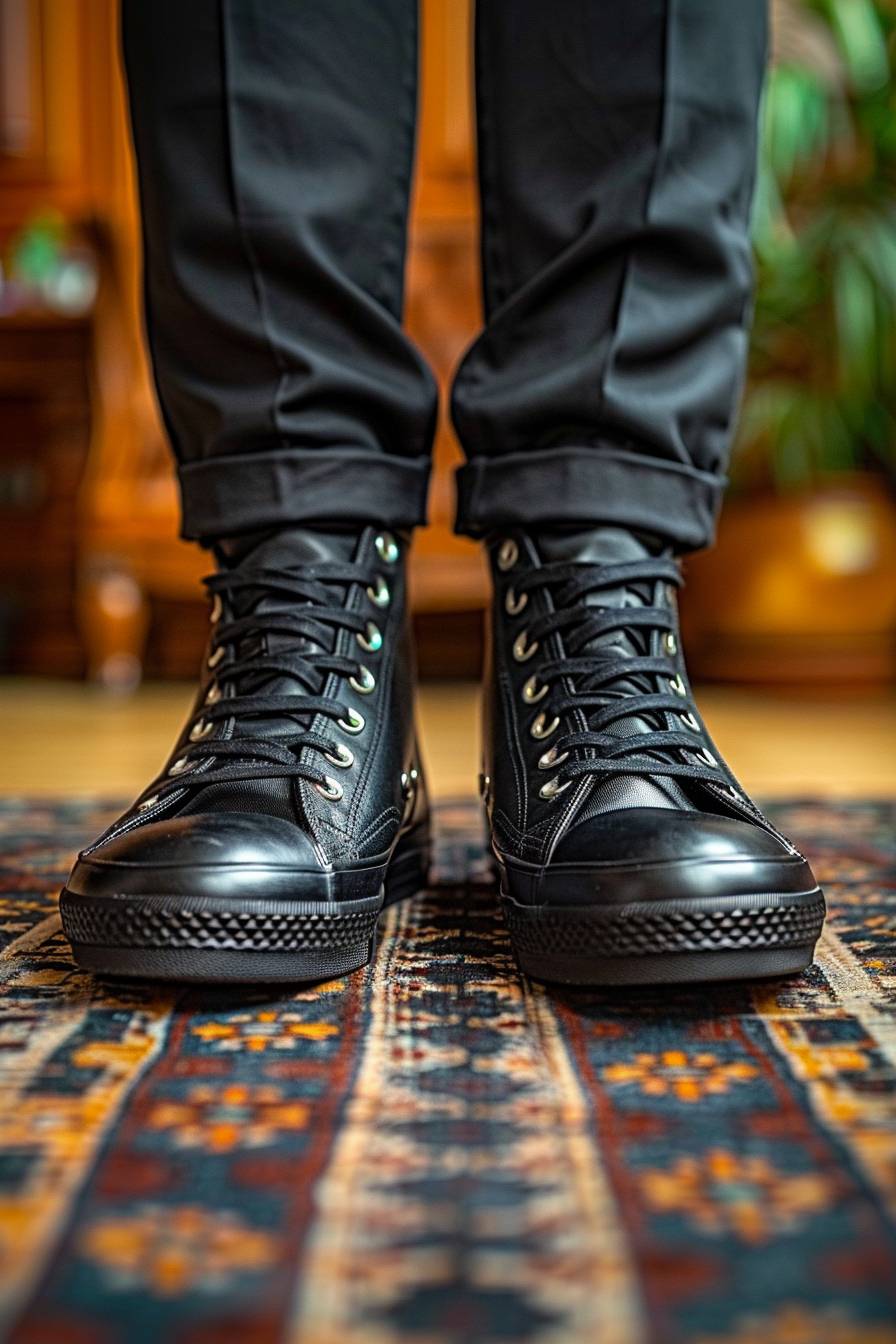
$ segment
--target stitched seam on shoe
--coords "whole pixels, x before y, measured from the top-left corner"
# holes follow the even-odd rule
[[[401,811],[391,804],[378,818],[374,819],[357,838],[356,843],[360,847],[369,842],[376,835],[389,827],[390,823],[401,823]]]
[[[511,749],[509,753],[514,774],[516,793],[516,800],[520,826],[525,828],[527,821],[527,797],[525,789],[525,775],[521,778],[522,763],[517,760],[519,749],[519,738],[512,687],[508,673],[502,668],[497,671],[499,688],[504,705],[504,712],[508,719],[508,736]]]

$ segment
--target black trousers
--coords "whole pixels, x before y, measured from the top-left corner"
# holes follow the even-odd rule
[[[711,540],[744,366],[751,293],[748,228],[766,36],[766,0],[479,0],[475,21],[485,329],[464,357],[453,386],[452,413],[467,459],[458,476],[457,528],[474,536],[508,525],[617,524],[651,532],[685,551]],[[435,380],[401,328],[406,230],[416,114],[417,0],[123,0],[123,34],[144,219],[147,326],[161,404],[178,463],[185,535],[200,540],[290,522],[376,521],[398,529],[423,522],[436,406]]]

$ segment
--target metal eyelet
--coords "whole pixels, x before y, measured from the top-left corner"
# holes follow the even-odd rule
[[[355,758],[353,753],[348,747],[338,743],[336,753],[324,752],[325,758],[340,769],[348,769],[354,764]]]
[[[716,767],[718,763],[715,757],[705,747],[701,747],[695,752],[696,756],[702,760],[708,765],[712,767]]]
[[[676,674],[676,677],[668,683],[670,688],[675,694],[684,698],[687,694],[687,689],[682,680],[680,674]]]
[[[537,651],[539,647],[539,643],[537,640],[527,645],[528,632],[524,629],[513,643],[513,656],[516,661],[521,663],[529,660]]]
[[[191,729],[189,733],[189,740],[193,742],[199,741],[209,736],[214,729],[214,722],[200,719]]]
[[[344,791],[342,785],[337,781],[326,775],[324,784],[315,782],[313,786],[321,796],[330,801],[338,801],[343,797]]]
[[[560,783],[559,777],[555,776],[544,784],[539,790],[539,797],[546,800],[553,799],[569,787],[572,781],[569,780],[564,783]]]
[[[353,708],[349,708],[347,721],[341,718],[337,719],[337,724],[343,731],[352,735],[358,735],[363,731],[366,725],[366,721],[364,717]]]
[[[213,597],[210,615],[210,621],[214,624],[220,620],[223,613],[223,604],[220,595],[216,593]]]
[[[222,693],[220,687],[217,683],[211,683],[205,697],[205,705],[212,705],[218,702],[221,698]]]
[[[356,632],[356,639],[361,648],[368,652],[377,652],[382,648],[383,642],[383,636],[377,625],[373,621],[368,621],[366,625],[364,633]]]
[[[207,660],[207,667],[210,669],[217,667],[225,656],[225,645],[219,645],[209,656]]]
[[[400,782],[403,794],[405,798],[410,797],[417,785],[419,778],[419,773],[416,767],[412,767],[408,772],[402,772],[400,778]]]
[[[554,716],[549,724],[547,722],[547,714],[542,711],[537,716],[530,727],[530,735],[537,740],[544,740],[553,734],[558,727],[560,722],[559,717]]]
[[[744,801],[740,793],[734,788],[730,786],[725,786],[725,791],[733,801],[740,803]]]
[[[678,648],[676,637],[673,632],[666,632],[663,637],[663,649],[666,654],[673,657],[677,654]]]
[[[548,685],[545,683],[539,687],[537,676],[534,674],[527,679],[522,689],[522,696],[524,701],[528,704],[534,704],[541,700],[548,692]]]
[[[137,811],[144,812],[151,809],[153,807],[158,803],[160,796],[159,794],[155,794],[146,799],[138,805]]]
[[[349,677],[349,684],[360,694],[366,695],[372,693],[376,685],[376,681],[372,673],[363,664],[359,664],[358,677],[352,676]]]
[[[374,545],[378,555],[383,562],[389,565],[394,565],[398,559],[400,553],[398,545],[391,533],[384,532],[376,536]]]
[[[191,763],[188,757],[180,757],[169,767],[168,774],[171,776],[176,776],[182,774],[190,768]]]
[[[512,568],[516,563],[519,557],[519,550],[516,542],[511,539],[506,539],[500,545],[497,556],[497,564],[500,571],[505,572]]]
[[[701,731],[699,722],[691,712],[680,714],[679,716],[682,722],[692,731],[697,732]]]
[[[380,608],[384,608],[389,605],[391,598],[391,593],[388,584],[382,575],[377,575],[375,586],[367,586],[366,593],[371,603]]]
[[[507,590],[505,598],[505,610],[509,616],[517,616],[524,610],[528,602],[528,594],[524,592],[517,597],[512,587]]]
[[[568,758],[569,752],[566,751],[558,753],[557,748],[553,747],[542,754],[539,758],[537,764],[538,769],[543,770],[549,769],[556,765],[561,763]]]

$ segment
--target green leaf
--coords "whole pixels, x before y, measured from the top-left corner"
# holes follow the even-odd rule
[[[825,8],[842,52],[854,89],[861,93],[883,88],[889,79],[889,62],[885,30],[880,17],[872,0],[827,0]]]
[[[807,164],[825,149],[828,130],[827,95],[815,72],[791,65],[781,65],[772,70],[768,79],[763,106],[762,131],[765,156],[777,178],[782,182],[790,181],[796,168]]]
[[[860,258],[850,252],[846,252],[837,260],[833,274],[833,299],[839,344],[836,354],[842,387],[853,381],[865,385],[870,381],[876,363],[877,335],[877,306],[874,280]]]

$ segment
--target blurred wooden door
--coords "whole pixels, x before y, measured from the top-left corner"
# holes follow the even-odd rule
[[[101,427],[105,399],[96,389],[96,312],[72,315],[30,298],[11,303],[6,290],[0,296],[0,658],[4,667],[69,674],[84,670],[84,644],[77,617],[77,562],[81,539],[80,490]],[[0,257],[5,263],[11,238],[35,216],[57,217],[76,226],[81,242],[100,220],[104,236],[113,236],[117,270],[125,279],[116,296],[121,354],[130,342],[134,366],[139,357],[138,240],[127,134],[117,60],[115,10],[112,0],[0,0]],[[132,401],[135,381],[130,378],[126,398]]]
[[[432,364],[442,392],[442,410],[435,448],[435,470],[430,499],[430,528],[417,536],[413,589],[418,610],[472,610],[483,604],[487,577],[479,548],[451,534],[454,500],[453,471],[462,458],[449,424],[447,396],[451,373],[478,328],[481,318],[478,248],[478,205],[475,158],[475,121],[472,85],[472,0],[423,0],[421,11],[421,91],[416,184],[409,255],[407,327]]]

